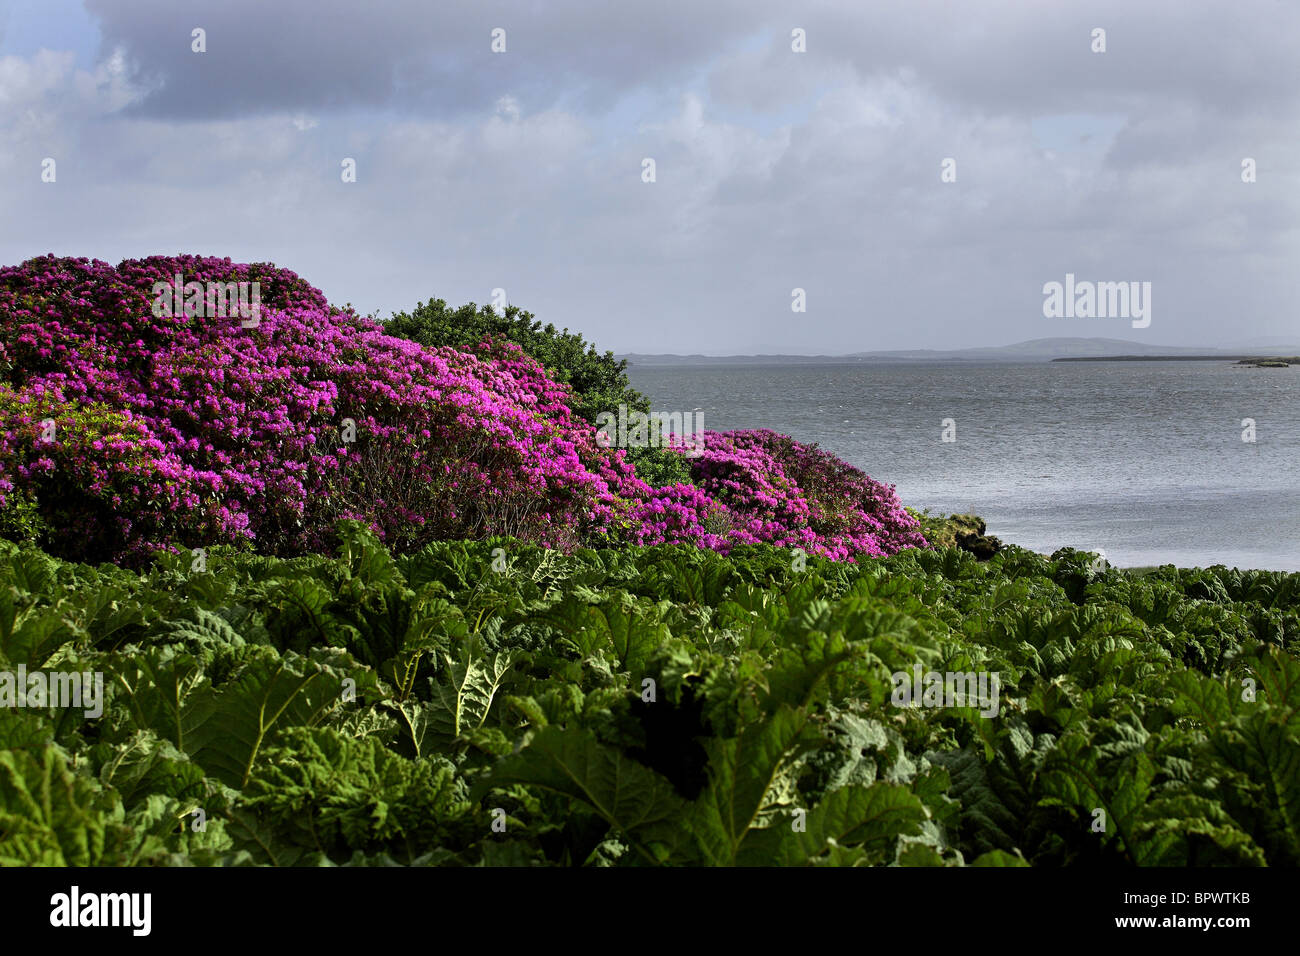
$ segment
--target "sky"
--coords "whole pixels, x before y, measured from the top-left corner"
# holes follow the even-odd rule
[[[882,349],[963,348],[1058,336],[1100,336],[1167,345],[1232,347],[1300,342],[1300,4],[1290,0],[872,0],[657,0],[653,3],[558,0],[0,0],[0,264],[49,253],[107,260],[188,253],[273,262],[299,273],[334,301],[382,318],[426,300],[509,302],[616,352],[839,354]],[[1124,315],[1045,315],[1045,285],[1079,281],[1136,283],[1150,290],[1148,325]],[[355,182],[344,182],[344,161],[355,161]]]

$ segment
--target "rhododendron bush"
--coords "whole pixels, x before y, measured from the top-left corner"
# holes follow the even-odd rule
[[[768,430],[706,432],[703,453],[692,461],[692,474],[697,486],[714,500],[725,503],[737,520],[730,537],[738,541],[801,547],[810,553],[842,559],[858,554],[884,556],[908,547],[925,547],[917,522],[902,508],[892,487],[880,483],[829,453]]]
[[[592,424],[571,414],[575,396],[514,344],[487,341],[470,350],[425,347],[386,334],[381,324],[329,305],[322,294],[287,269],[192,256],[156,257],[119,264],[48,256],[0,270],[0,534],[31,538],[57,554],[88,560],[145,561],[154,550],[242,543],[268,554],[291,555],[330,548],[340,519],[360,519],[393,547],[417,547],[430,540],[508,535],[563,549],[581,544],[687,542],[723,551],[737,543],[771,542],[837,558],[889,554],[926,543],[890,489],[826,453],[770,432],[706,433],[703,453],[689,460],[694,483],[654,488],[638,478],[623,451],[600,447]],[[261,309],[255,322],[210,314],[156,314],[154,286],[179,274],[187,282],[258,282]]]

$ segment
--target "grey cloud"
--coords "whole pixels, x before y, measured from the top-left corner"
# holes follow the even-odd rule
[[[789,4],[581,4],[445,6],[436,18],[408,3],[205,5],[91,1],[104,26],[103,58],[121,48],[136,80],[157,85],[125,112],[111,71],[76,75],[64,56],[11,68],[13,101],[0,104],[0,206],[24,228],[0,235],[0,262],[51,251],[109,259],[184,251],[280,262],[323,288],[331,299],[386,314],[432,296],[482,302],[503,286],[511,301],[614,350],[730,352],[772,345],[798,352],[993,344],[1046,335],[1131,335],[1121,325],[1052,323],[1041,315],[1041,286],[1065,275],[1156,284],[1150,342],[1217,344],[1289,331],[1300,195],[1295,60],[1279,34],[1296,16],[1269,1],[1192,5],[1180,21],[1169,4],[1098,4],[1082,15],[1025,3]],[[35,160],[58,147],[59,184],[35,187]],[[1107,55],[1086,52],[1093,19],[1109,29]],[[492,59],[487,31],[506,26],[511,52]],[[207,28],[209,53],[189,53],[189,29]],[[808,54],[789,52],[790,27],[808,29]],[[1259,183],[1240,182],[1241,156],[1259,159]],[[358,183],[339,182],[341,157],[358,159]],[[940,184],[939,161],[957,158],[958,183]],[[807,289],[809,313],[790,313],[790,290]],[[658,182],[639,181],[644,156],[657,159]]]
[[[172,0],[86,0],[87,7],[101,22],[104,51],[124,50],[135,81],[150,92],[134,107],[141,114],[178,119],[234,116],[284,110],[389,109],[445,117],[489,107],[502,95],[517,94],[531,110],[571,101],[589,109],[605,108],[626,91],[684,76],[737,37],[730,30],[759,7],[741,0],[714,0],[710,3],[596,4],[567,0],[528,5],[500,0],[460,0],[431,4],[417,0],[276,0],[241,0],[181,5]],[[191,29],[206,29],[208,53],[191,52]],[[491,53],[491,30],[506,29],[507,53]]]
[[[1085,5],[1058,3],[1025,3],[1014,0],[911,0],[879,11],[875,5],[819,3],[809,17],[809,47],[852,63],[865,76],[907,68],[947,99],[971,108],[1013,112],[1104,112],[1154,99],[1192,100],[1218,112],[1268,110],[1293,103],[1300,76],[1300,57],[1294,39],[1300,31],[1300,6],[1275,0],[1188,2],[1184,0],[1103,0]],[[1091,52],[1092,29],[1106,29],[1107,51],[1101,54]]]

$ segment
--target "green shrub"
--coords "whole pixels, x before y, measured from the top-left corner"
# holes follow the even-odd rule
[[[635,410],[649,412],[649,401],[631,387],[626,372],[626,360],[616,360],[612,352],[600,353],[578,333],[557,329],[550,322],[544,326],[530,313],[510,305],[500,315],[489,305],[477,306],[472,302],[452,310],[442,298],[419,304],[410,312],[395,313],[385,324],[386,334],[411,340],[427,347],[449,346],[469,351],[488,339],[511,341],[545,367],[552,377],[569,385],[574,391],[573,412],[594,425],[599,412],[617,409],[620,402]]]

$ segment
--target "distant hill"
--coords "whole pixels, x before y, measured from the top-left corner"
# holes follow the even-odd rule
[[[627,353],[617,357],[626,359],[633,366],[752,365],[789,364],[849,364],[891,362],[937,362],[960,361],[993,362],[1028,362],[1091,358],[1102,359],[1156,357],[1177,358],[1237,359],[1247,356],[1295,355],[1300,349],[1296,343],[1265,347],[1260,346],[1231,349],[1154,345],[1142,342],[1107,338],[1058,337],[1031,340],[1010,345],[947,350],[925,349],[861,352],[838,356],[778,354],[717,356]]]
[[[953,350],[911,350],[903,352],[873,353],[855,353],[862,356],[875,354],[915,359],[974,359],[1026,361],[1088,356],[1095,357],[1126,355],[1214,355],[1218,353],[1240,355],[1242,350],[1222,350],[1213,348],[1164,346],[1135,341],[1109,338],[1059,337],[1030,340],[1011,345]]]

